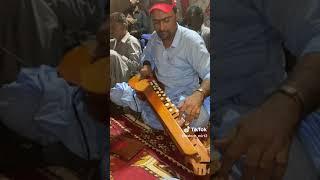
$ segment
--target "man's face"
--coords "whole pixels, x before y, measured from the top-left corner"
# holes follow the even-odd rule
[[[122,38],[125,34],[125,28],[124,24],[117,22],[111,22],[110,27],[110,34],[111,38],[114,38],[118,40],[121,40]]]
[[[151,15],[154,28],[161,40],[164,41],[173,39],[176,31],[177,26],[176,21],[176,14],[172,11],[168,13],[164,13],[163,11],[156,9],[152,11]]]
[[[201,29],[202,22],[200,17],[192,14],[193,15],[187,14],[185,20],[186,18],[186,25],[188,25],[188,29],[189,28],[195,31],[200,31]]]

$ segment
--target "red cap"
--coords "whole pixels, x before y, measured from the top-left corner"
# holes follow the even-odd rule
[[[177,5],[175,3],[174,0],[172,4],[162,3],[157,3],[152,6],[149,10],[149,14],[150,13],[154,10],[157,9],[163,11],[165,13],[166,13],[170,12],[173,8],[174,7]]]

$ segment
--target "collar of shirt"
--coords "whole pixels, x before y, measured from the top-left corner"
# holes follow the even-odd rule
[[[126,42],[130,36],[130,34],[128,31],[126,34],[121,40],[122,43],[126,43]],[[114,51],[118,43],[118,40],[114,38],[113,39],[112,38],[110,42],[111,44],[113,41],[114,45],[113,43],[113,48],[112,48]]]
[[[204,24],[202,24],[199,32],[200,33],[204,31],[206,27]]]
[[[128,31],[125,36],[121,39],[121,42],[124,43],[126,42],[130,35],[130,33]]]
[[[175,34],[174,38],[170,47],[170,48],[174,48],[178,46],[182,35],[181,28],[181,27],[177,22],[177,30]],[[162,45],[163,47],[163,43],[162,40],[158,37],[160,36],[156,35],[156,42]]]

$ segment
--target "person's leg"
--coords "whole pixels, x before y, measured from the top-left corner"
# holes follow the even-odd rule
[[[36,141],[38,137],[39,132],[37,128],[37,122],[33,118],[39,107],[40,102],[41,98],[41,93],[32,89],[32,87],[20,86],[11,86],[9,87],[4,87],[0,89],[0,117],[1,123],[14,132],[22,136]]]
[[[138,98],[134,90],[126,83],[118,83],[111,89],[110,94],[110,98],[112,102],[120,106],[124,107],[128,107],[132,110],[137,112],[141,112],[141,116],[145,124],[146,124],[155,129],[162,130],[163,130],[163,128],[160,122],[153,109],[152,109],[147,101],[143,101]]]
[[[128,70],[128,66],[127,65],[122,59],[121,55],[119,55],[116,51],[112,50],[110,50],[110,77],[111,81],[110,84],[111,86],[109,87],[113,87],[116,83],[125,82],[128,80],[127,74]]]
[[[294,137],[290,148],[289,159],[287,168],[286,173],[283,179],[286,180],[317,180],[320,178],[317,174],[314,166],[312,162],[309,158],[302,144],[298,138]]]

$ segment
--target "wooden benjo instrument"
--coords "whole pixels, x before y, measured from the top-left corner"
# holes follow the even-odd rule
[[[204,146],[202,142],[198,138],[190,129],[186,123],[181,127],[181,122],[184,122],[180,118],[179,110],[171,101],[159,85],[156,80],[152,79],[140,79],[140,75],[136,75],[129,80],[129,84],[136,92],[143,93],[150,105],[158,116],[164,128],[171,138],[181,153],[185,156],[186,164],[191,167],[195,175],[203,176],[214,173],[220,166],[216,152],[213,154],[215,159],[211,162],[211,167],[210,165],[210,150]],[[212,172],[210,173],[210,167]]]

